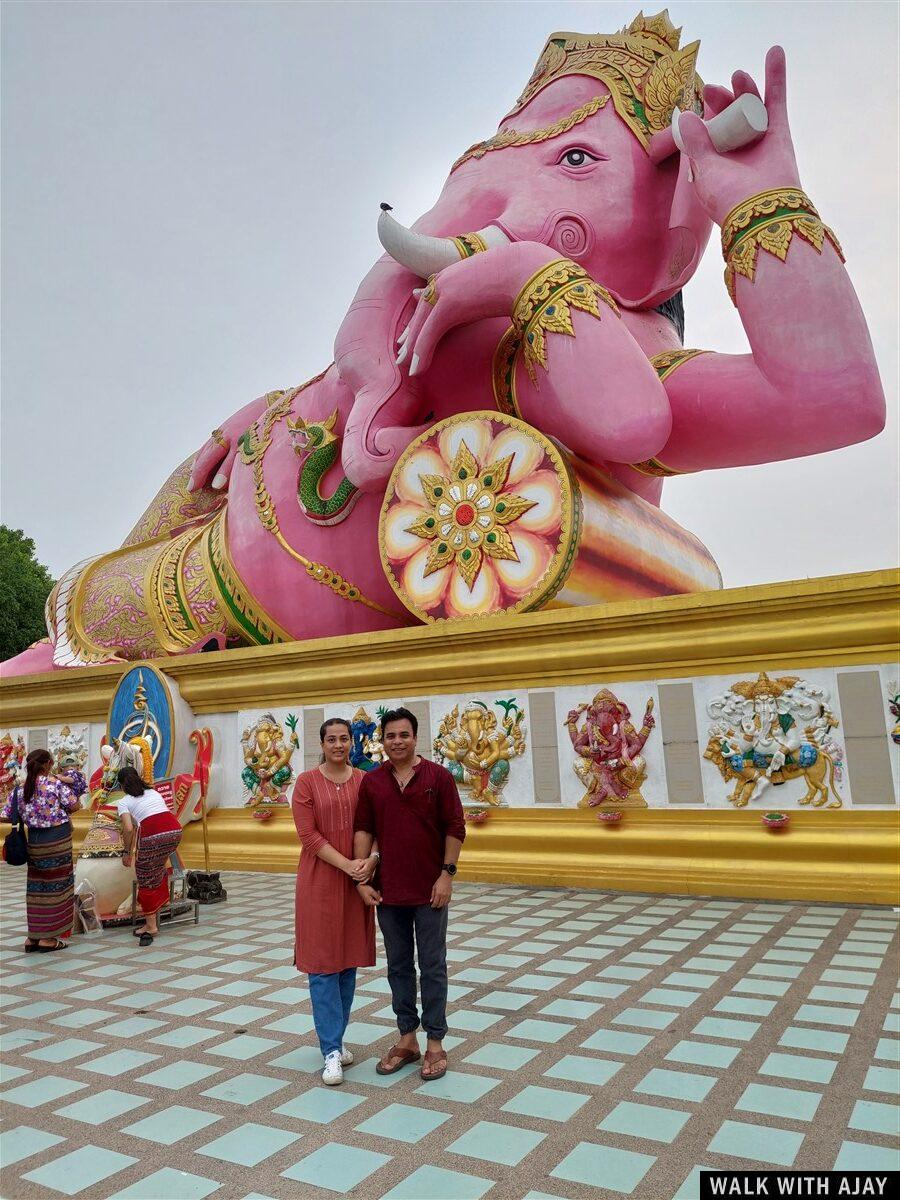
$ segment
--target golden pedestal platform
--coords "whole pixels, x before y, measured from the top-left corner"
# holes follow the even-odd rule
[[[494,690],[550,688],[608,680],[673,680],[807,668],[863,667],[897,660],[900,572],[892,570],[688,595],[428,626],[345,639],[327,639],[157,661],[174,678],[196,715],[286,704],[318,707],[375,696],[430,696]],[[462,879],[640,892],[897,904],[900,900],[898,808],[887,800],[876,807],[791,811],[790,827],[775,833],[763,827],[760,808],[667,807],[625,811],[621,825],[602,826],[591,810],[534,807],[492,810],[486,824],[470,828],[461,862]],[[4,680],[0,686],[1,724],[12,727],[103,719],[121,667],[99,667]],[[292,872],[300,852],[290,813],[286,809],[259,823],[246,808],[218,808],[209,819],[213,868]],[[182,851],[189,866],[202,866],[201,831],[193,825],[186,833]],[[76,819],[76,843],[88,824],[84,815]]]

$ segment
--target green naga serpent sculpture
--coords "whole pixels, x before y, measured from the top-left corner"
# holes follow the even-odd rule
[[[287,423],[296,453],[304,461],[298,480],[298,501],[303,512],[312,523],[324,526],[337,524],[346,518],[358,497],[358,489],[344,476],[329,497],[322,496],[321,484],[324,477],[340,456],[341,438],[333,432],[338,413],[335,409],[325,420],[307,423],[301,416],[294,420],[288,417]],[[256,452],[255,426],[250,428],[238,441],[245,461],[252,462]]]

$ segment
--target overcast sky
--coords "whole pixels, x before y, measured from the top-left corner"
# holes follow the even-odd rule
[[[409,222],[432,204],[455,157],[472,142],[491,134],[527,80],[550,31],[614,32],[636,15],[636,3],[362,3],[13,3],[3,3],[3,247],[2,520],[31,534],[52,573],[119,544],[171,469],[203,443],[211,429],[257,394],[303,381],[329,364],[335,332],[359,281],[380,252],[374,229],[380,200],[391,200],[400,219]],[[841,241],[872,332],[891,416],[886,433],[864,445],[792,462],[685,477],[666,483],[663,507],[710,546],[729,586],[886,567],[897,563],[898,246],[897,6],[893,3],[672,3],[669,12],[687,40],[702,39],[698,68],[705,81],[727,82],[738,66],[761,78],[765,51],[776,40],[786,47],[791,117],[803,185]],[[747,342],[724,287],[716,236],[686,293],[687,345],[743,353]]]

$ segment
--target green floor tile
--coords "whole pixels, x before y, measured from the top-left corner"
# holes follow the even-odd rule
[[[354,1108],[365,1103],[365,1097],[342,1088],[314,1087],[274,1109],[277,1115],[313,1122],[317,1124],[328,1124]]]
[[[877,1043],[876,1049],[873,1057],[878,1060],[900,1062],[900,1039],[892,1038],[880,1038]]]
[[[137,1162],[137,1158],[91,1145],[87,1145],[52,1161],[22,1176],[26,1180],[66,1195],[74,1195],[116,1174]]]
[[[125,1114],[150,1102],[148,1097],[111,1089],[93,1092],[88,1096],[56,1110],[55,1115],[92,1125],[106,1124]]]
[[[667,1060],[702,1066],[721,1068],[728,1068],[742,1052],[736,1048],[707,1043],[696,1042],[689,1040],[681,1040],[665,1056]]]
[[[500,991],[492,991],[482,998],[474,1002],[479,1005],[504,1011],[517,1011],[527,1005],[536,998],[534,994],[519,993]]]
[[[472,1065],[505,1070],[516,1070],[522,1067],[538,1055],[540,1051],[517,1046],[511,1046],[504,1043],[488,1042],[466,1057],[463,1061]]]
[[[455,1141],[446,1146],[446,1152],[482,1160],[506,1166],[518,1166],[548,1135],[508,1124],[500,1124],[481,1120]]]
[[[894,1096],[900,1095],[900,1070],[873,1066],[868,1069],[863,1086],[864,1090],[884,1093]]]
[[[3,1091],[2,1096],[3,1102],[19,1105],[28,1108],[41,1108],[88,1086],[88,1084],[53,1075],[48,1075]]]
[[[601,1179],[603,1187],[607,1190],[629,1195],[641,1181],[657,1160],[653,1156],[589,1142],[581,1142],[550,1172],[550,1176],[596,1187]]]
[[[749,1041],[761,1027],[758,1022],[735,1020],[724,1018],[705,1017],[691,1031],[696,1035],[712,1037],[728,1040]]]
[[[834,1054],[842,1054],[846,1048],[850,1035],[804,1027],[796,1027],[792,1026],[787,1028],[779,1040],[779,1044],[790,1048],[811,1050]]]
[[[805,1004],[799,1008],[794,1016],[793,1021],[817,1024],[836,1025],[844,1027],[854,1027],[859,1017],[859,1009],[839,1008],[832,1006]]]
[[[600,1029],[580,1044],[581,1048],[628,1055],[636,1054],[643,1050],[651,1041],[652,1037],[648,1035],[637,1034],[616,1030],[608,1030]]]
[[[454,1029],[475,1032],[482,1032],[499,1022],[503,1018],[494,1014],[468,1009],[455,1009],[450,1011],[449,1016],[450,1023]]]
[[[671,1143],[678,1135],[691,1116],[690,1112],[624,1101],[616,1105],[613,1109],[597,1126],[598,1130],[621,1134],[625,1134],[643,1139]]]
[[[220,1074],[223,1068],[219,1065],[212,1065],[184,1060],[163,1067],[137,1078],[136,1082],[154,1087],[179,1090],[190,1088],[216,1074]]]
[[[887,1104],[866,1100],[858,1100],[855,1105],[849,1121],[850,1129],[882,1134],[896,1138],[900,1130],[900,1107],[896,1104]]]
[[[27,1126],[20,1126],[0,1132],[0,1164],[7,1168],[20,1161],[41,1153],[52,1146],[65,1142],[65,1138]]]
[[[83,1039],[69,1038],[56,1041],[26,1053],[26,1057],[41,1061],[53,1063],[62,1063],[102,1048],[103,1043]]]
[[[349,1192],[391,1160],[392,1156],[337,1143],[327,1143],[283,1172],[282,1177],[343,1194]]]
[[[269,1051],[280,1048],[282,1043],[271,1038],[266,1038],[248,1035],[239,1035],[223,1043],[208,1047],[204,1053],[245,1061]]]
[[[568,1023],[535,1019],[529,1019],[516,1024],[506,1032],[506,1037],[548,1043],[557,1043],[577,1026]]]
[[[87,1071],[107,1077],[113,1077],[121,1075],[158,1060],[161,1054],[129,1049],[114,1051],[96,1058],[78,1064],[78,1070]]]
[[[613,1024],[619,1024],[642,1028],[661,1030],[666,1028],[680,1015],[676,1012],[636,1008],[632,1007],[625,1009],[612,1019]]]
[[[798,1132],[740,1122],[725,1121],[708,1146],[710,1151],[759,1163],[788,1167],[794,1164],[805,1135]]]
[[[287,1080],[249,1073],[240,1073],[200,1093],[211,1098],[241,1105],[255,1104],[281,1091],[288,1086]],[[317,1057],[316,1066],[321,1068],[322,1060],[316,1051]]]
[[[465,1104],[472,1104],[497,1086],[501,1080],[487,1077],[450,1072],[440,1080],[424,1082],[414,1091],[439,1100],[450,1100]]]
[[[580,1083],[601,1086],[610,1080],[625,1064],[608,1059],[599,1059],[576,1055],[567,1055],[555,1063],[544,1073],[545,1077]]]
[[[165,1146],[170,1146],[222,1119],[220,1116],[180,1105],[172,1105],[123,1128],[123,1133]]]
[[[736,1110],[764,1114],[768,1116],[810,1121],[814,1116],[822,1099],[821,1093],[752,1083],[748,1085],[735,1105]]]
[[[188,1025],[178,1027],[149,1039],[150,1043],[182,1049],[186,1049],[211,1039],[221,1037],[221,1030],[203,1026]]]
[[[640,997],[641,1003],[660,1005],[673,1005],[679,1008],[688,1007],[700,998],[701,993],[664,987],[652,989]]]
[[[541,1119],[566,1122],[592,1098],[588,1095],[563,1090],[552,1089],[535,1086],[528,1086],[502,1106],[502,1111]]]
[[[539,1010],[540,1016],[565,1017],[581,1020],[588,1019],[601,1009],[602,1005],[585,1001],[557,999]]]
[[[760,1074],[802,1081],[824,1084],[829,1083],[837,1065],[834,1061],[790,1054],[770,1053],[759,1069]]]
[[[480,1200],[494,1184],[494,1180],[431,1166],[422,1166],[383,1195],[382,1200],[461,1200]]]
[[[900,1149],[888,1148],[852,1141],[844,1141],[834,1164],[834,1170],[867,1172],[878,1171],[900,1171]]]
[[[703,1101],[718,1081],[716,1077],[687,1072],[676,1071],[660,1068],[654,1068],[634,1087],[634,1091],[640,1094],[656,1095],[678,1100],[695,1101]]]
[[[354,1128],[359,1132],[412,1144],[417,1144],[439,1127],[451,1119],[451,1114],[402,1104],[391,1104]]]

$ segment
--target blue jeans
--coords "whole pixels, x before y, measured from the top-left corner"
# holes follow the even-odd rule
[[[356,967],[339,972],[326,974],[309,974],[308,978],[315,1028],[323,1056],[341,1050],[344,1036],[349,1020],[356,985]]]

